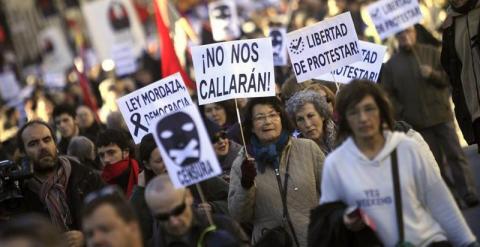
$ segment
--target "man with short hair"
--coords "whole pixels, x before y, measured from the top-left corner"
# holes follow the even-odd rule
[[[95,142],[97,136],[100,131],[104,129],[104,127],[101,123],[100,125],[95,118],[95,115],[93,111],[88,106],[84,105],[81,105],[76,108],[76,119],[80,131],[80,135],[84,136],[91,140],[93,142]]]
[[[24,181],[21,186],[23,195],[23,201],[21,205],[26,212],[36,212],[48,216],[54,225],[59,229],[65,232],[68,240],[73,243],[72,246],[81,246],[83,242],[83,235],[78,230],[80,227],[81,206],[86,194],[101,188],[104,184],[99,176],[92,170],[82,165],[78,161],[65,156],[59,156],[53,132],[49,125],[42,121],[34,120],[24,125],[17,133],[17,141],[21,154],[28,159],[33,166],[34,174],[33,178]]]
[[[99,133],[96,144],[99,157],[103,167],[101,176],[107,184],[117,185],[122,189],[129,199],[134,187],[138,182],[139,167],[137,161],[130,157],[130,151],[131,149],[128,136],[122,131],[114,129],[107,129]]]
[[[195,211],[193,207],[193,197],[189,189],[185,188],[175,189],[167,174],[162,174],[151,180],[146,189],[145,194],[147,204],[155,220],[152,242],[153,246],[157,247],[178,245],[179,246],[197,246],[198,243],[209,247],[208,243],[222,243],[221,246],[244,246],[248,245],[249,240],[243,231],[237,223],[225,215],[211,215],[215,226],[211,226],[206,214],[200,214]]]
[[[449,99],[449,85],[440,63],[440,53],[434,46],[418,44],[415,28],[412,26],[396,34],[400,49],[393,55],[384,68],[382,83],[394,102],[398,118],[412,125],[414,129],[420,133],[428,144],[439,166],[442,176],[449,186],[453,186],[445,169],[449,166],[454,180],[455,190],[469,208],[479,204],[472,173],[453,126],[453,116]]]
[[[80,131],[77,123],[75,118],[76,116],[75,110],[69,106],[65,105],[60,105],[55,107],[53,111],[53,115],[55,126],[59,131],[61,135],[61,139],[58,144],[58,148],[61,154],[67,154],[67,151],[70,140],[75,136],[79,135]]]
[[[91,193],[86,198],[83,215],[83,229],[85,236],[87,247],[107,246],[112,247],[143,247],[142,238],[139,224],[134,211],[132,207],[125,198],[122,191],[114,186],[108,186],[99,191]]]

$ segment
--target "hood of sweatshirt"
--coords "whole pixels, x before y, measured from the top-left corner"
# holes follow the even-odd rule
[[[466,14],[462,13],[460,13],[456,11],[452,8],[451,3],[447,9],[447,15],[450,16],[454,17],[463,15],[467,15]],[[473,8],[468,12],[470,12],[474,9],[480,8],[480,0],[478,0],[474,8]]]
[[[398,132],[384,131],[383,136],[384,134],[385,140],[385,144],[378,154],[372,159],[370,159],[367,157],[359,150],[352,137],[350,137],[346,140],[344,144],[343,144],[349,155],[352,155],[355,160],[361,164],[378,166],[382,165],[383,161],[388,158],[393,150],[397,147],[400,142],[408,137],[402,132]]]

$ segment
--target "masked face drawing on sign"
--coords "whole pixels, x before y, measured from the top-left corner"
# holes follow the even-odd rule
[[[128,13],[125,7],[122,3],[114,1],[110,3],[110,5],[108,9],[108,13],[109,21],[111,26],[115,33],[116,32],[121,31],[130,27],[130,22],[129,18]]]
[[[282,33],[278,30],[274,30],[270,32],[270,36],[272,40],[272,45],[274,52],[274,56],[279,56],[282,49],[283,41]]]
[[[230,28],[232,16],[231,10],[228,5],[219,5],[213,9],[213,13],[212,14],[215,19],[217,19],[217,24],[221,25],[221,29],[228,35],[233,35],[233,30]]]
[[[184,167],[194,163],[199,162],[200,156],[200,144],[199,135],[194,121],[189,115],[183,112],[176,112],[164,118],[158,122],[157,126],[158,140],[160,140],[161,144],[168,155],[179,167]]]

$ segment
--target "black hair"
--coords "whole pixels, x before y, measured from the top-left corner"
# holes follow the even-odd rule
[[[148,163],[152,152],[157,148],[157,146],[155,142],[154,137],[152,133],[149,133],[143,137],[139,146],[139,160],[142,164],[144,168],[145,176],[145,184],[149,184],[148,183],[152,178],[156,176],[156,174],[150,169],[145,169],[146,162],[147,163]]]
[[[98,135],[96,140],[96,144],[97,148],[103,147],[112,144],[116,144],[122,150],[131,150],[131,144],[129,143],[130,139],[125,133],[124,131],[109,128],[111,129],[102,130]]]
[[[32,120],[23,125],[17,133],[16,137],[19,150],[23,153],[25,150],[25,143],[23,142],[22,135],[26,128],[27,128],[33,125],[42,125],[48,128],[53,139],[56,144],[56,137],[53,130],[49,124],[41,120]]]
[[[52,115],[54,119],[62,114],[67,114],[73,118],[75,119],[76,115],[76,112],[74,108],[68,105],[58,105],[57,107],[56,105],[53,111]]]
[[[129,223],[135,221],[139,221],[132,206],[127,200],[124,196],[119,188],[117,188],[112,193],[106,194],[102,194],[103,190],[112,188],[110,186],[102,189],[98,191],[93,192],[87,195],[86,199],[93,194],[98,193],[98,195],[92,195],[96,197],[90,201],[85,203],[82,212],[82,219],[86,218],[93,214],[96,209],[105,204],[112,206],[116,212],[119,217],[125,222]]]

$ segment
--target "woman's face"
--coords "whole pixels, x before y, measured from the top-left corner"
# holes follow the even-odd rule
[[[214,138],[213,143],[214,150],[217,156],[224,156],[228,154],[229,148],[229,141],[224,131],[220,131],[222,132],[217,133]]]
[[[253,107],[252,116],[253,126],[252,131],[257,137],[262,144],[267,144],[275,142],[280,136],[282,131],[282,125],[281,120],[280,113],[276,111],[271,105],[265,104],[258,104]]]
[[[165,165],[161,156],[158,148],[156,148],[151,152],[149,162],[148,160],[148,165],[155,174],[157,175],[165,173],[166,171]]]
[[[220,126],[224,126],[227,120],[227,118],[225,110],[222,106],[218,104],[213,103],[211,104],[206,104],[204,108],[204,113],[206,117],[216,123]]]
[[[346,112],[346,116],[349,126],[353,133],[355,139],[370,139],[378,135],[381,135],[381,120],[379,108],[373,97],[369,95],[367,95],[358,103],[354,106],[349,108]]]
[[[321,140],[323,133],[323,124],[324,120],[316,110],[312,103],[307,103],[299,109],[295,115],[295,121],[298,128],[305,137],[312,140],[317,141]]]

